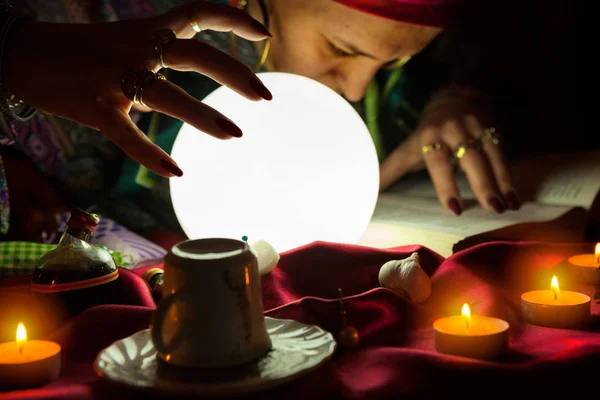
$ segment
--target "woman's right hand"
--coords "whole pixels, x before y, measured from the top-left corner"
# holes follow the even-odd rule
[[[464,171],[472,191],[482,208],[501,214],[508,208],[515,211],[521,207],[510,172],[490,117],[466,98],[457,97],[434,100],[423,110],[417,129],[392,152],[382,165],[380,189],[384,190],[405,174],[427,168],[442,207],[456,215],[462,214],[461,195],[455,177],[455,162]],[[458,149],[462,149],[460,156],[456,155]],[[424,155],[423,148],[427,149]]]
[[[4,83],[19,99],[43,112],[71,120],[100,131],[131,157],[151,170],[165,177],[181,176],[182,172],[171,157],[147,138],[132,121],[128,115],[134,102],[123,93],[121,81],[126,72],[148,69],[157,72],[161,67],[154,34],[158,31],[170,28],[178,37],[165,45],[162,53],[164,64],[175,70],[201,73],[230,88],[251,100],[272,99],[271,93],[248,67],[226,54],[200,41],[192,39],[195,33],[191,22],[197,22],[199,28],[234,33],[249,40],[264,40],[270,35],[264,26],[237,8],[201,2],[175,8],[165,14],[150,18],[111,23],[83,24],[46,23],[30,21],[24,22],[11,32],[6,44],[4,60]],[[165,80],[155,80],[151,85],[147,85],[143,93],[143,102],[148,108],[177,118],[219,139],[228,139],[242,136],[241,130],[228,118],[194,98],[177,86]]]

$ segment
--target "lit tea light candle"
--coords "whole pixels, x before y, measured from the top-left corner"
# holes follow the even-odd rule
[[[600,284],[600,243],[597,242],[594,253],[579,254],[568,258],[569,268],[578,279],[579,281],[596,285]]]
[[[38,386],[56,379],[59,375],[60,371],[60,355],[61,347],[56,343],[48,341],[38,340],[28,340],[26,330],[24,325],[20,323],[17,328],[16,335],[16,341],[0,344],[0,387],[13,389]]]
[[[523,319],[530,324],[549,327],[566,329],[583,327],[588,321],[590,317],[590,297],[582,293],[571,291],[560,290],[557,277],[553,276],[550,290],[537,290],[524,293],[521,297],[521,306]]]
[[[509,326],[508,322],[497,318],[475,315],[471,315],[470,307],[466,303],[463,305],[461,315],[452,316],[438,319],[433,323],[435,347],[438,352],[473,358],[489,360],[497,357],[508,348],[508,332]]]

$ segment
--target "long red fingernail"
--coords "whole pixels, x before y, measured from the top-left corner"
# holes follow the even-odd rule
[[[269,37],[272,37],[272,35],[269,31],[263,24],[256,20],[253,20],[252,23],[256,29],[260,31],[263,34]]]
[[[183,171],[176,165],[172,162],[166,159],[161,159],[160,164],[164,169],[173,174],[176,176],[180,177],[183,175]]]
[[[221,130],[230,135],[239,138],[243,136],[243,134],[240,128],[236,125],[230,121],[223,118],[217,118],[216,123]]]
[[[457,216],[461,215],[462,213],[462,209],[457,199],[455,198],[451,198],[448,202],[448,206],[451,211]]]
[[[514,191],[509,191],[509,192],[505,194],[505,199],[508,206],[511,210],[517,210],[519,209],[521,205]]]
[[[253,77],[250,81],[250,85],[253,90],[261,97],[266,100],[272,100],[273,97],[270,91],[265,87],[263,83],[258,80],[258,79]]]
[[[503,204],[497,197],[493,196],[488,199],[488,201],[489,205],[493,208],[496,213],[501,214],[505,211],[505,207]]]

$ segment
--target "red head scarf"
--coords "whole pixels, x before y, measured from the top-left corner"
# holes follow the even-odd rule
[[[443,28],[447,27],[458,22],[458,18],[462,10],[463,0],[334,0],[339,3],[357,10],[381,17],[403,22]]]

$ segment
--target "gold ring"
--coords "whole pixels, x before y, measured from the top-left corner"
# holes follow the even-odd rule
[[[499,145],[500,141],[498,136],[499,136],[494,127],[493,127],[488,128],[483,130],[483,135],[478,139],[481,145],[483,145],[489,142],[490,142],[495,145]]]
[[[154,33],[155,45],[155,49],[157,57],[162,68],[168,68],[163,59],[163,53],[164,47],[176,39],[176,34],[173,30],[169,29],[162,29]]]
[[[125,96],[134,103],[144,105],[143,100],[143,95],[144,91],[155,83],[160,80],[166,80],[166,78],[163,74],[155,72],[149,69],[142,69],[144,70],[130,71],[124,73],[121,79],[121,88]]]
[[[434,143],[430,144],[422,146],[421,151],[423,156],[426,156],[429,152],[436,151],[441,151],[445,148],[444,147],[441,143]]]
[[[477,150],[481,147],[478,141],[472,138],[470,138],[460,142],[457,146],[454,152],[454,155],[456,159],[460,160],[466,153],[469,149]]]
[[[186,17],[190,25],[196,33],[201,32],[201,30],[195,17],[196,13],[196,7],[200,1],[195,1],[197,2],[192,2],[195,4],[190,4],[186,7],[185,11]]]
[[[189,15],[187,17],[189,23],[195,32],[199,33],[201,30],[196,19],[193,17]]]
[[[188,18],[188,20],[194,31],[198,33],[199,32],[201,32],[201,30],[196,20],[191,18]]]

